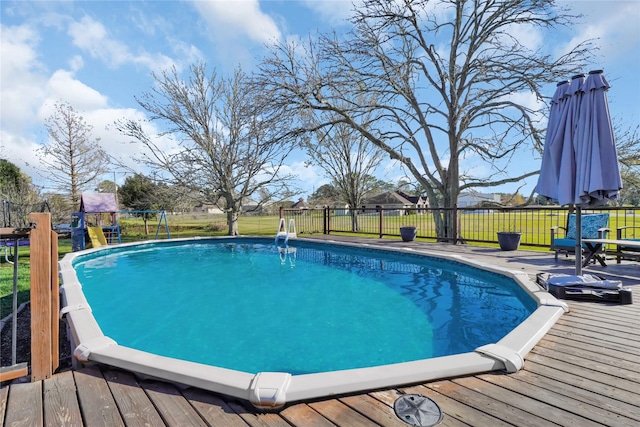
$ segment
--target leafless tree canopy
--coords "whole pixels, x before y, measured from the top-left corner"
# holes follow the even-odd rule
[[[409,1],[365,0],[355,10],[352,19],[354,30],[346,36],[322,35],[303,45],[277,44],[261,66],[260,77],[273,103],[289,110],[292,114],[311,110],[323,115],[325,126],[341,121],[356,130],[408,170],[425,190],[432,206],[454,207],[459,193],[465,189],[494,186],[518,181],[538,173],[538,169],[523,167],[519,176],[507,176],[504,169],[516,153],[526,149],[532,153],[542,145],[541,130],[537,119],[545,114],[545,106],[536,107],[521,100],[528,95],[543,101],[542,85],[565,78],[579,70],[588,45],[582,44],[555,60],[540,50],[531,50],[514,35],[538,28],[549,29],[570,23],[573,17],[556,8],[552,0],[520,1],[472,0]],[[461,159],[481,159],[493,172],[480,178],[461,168]],[[441,236],[455,240],[455,218],[454,214],[435,219]]]
[[[351,126],[342,122],[337,115],[329,126],[315,114],[305,119],[307,129],[315,129],[307,138],[303,139],[303,145],[308,155],[307,163],[319,166],[332,181],[340,194],[341,201],[347,203],[351,208],[354,232],[358,230],[356,210],[373,187],[373,175],[383,158],[384,152]]]
[[[230,235],[238,234],[237,221],[243,205],[250,197],[260,194],[263,198],[257,202],[268,202],[269,198],[286,191],[289,177],[281,173],[283,162],[294,145],[284,134],[289,122],[286,118],[265,110],[262,96],[250,82],[250,78],[239,69],[230,78],[218,77],[215,71],[209,75],[204,63],[191,66],[188,78],[182,79],[175,68],[154,76],[156,84],[152,90],[136,100],[150,115],[150,120],[159,121],[158,126],[167,126],[158,137],[171,136],[178,146],[170,150],[160,148],[157,137],[148,135],[144,130],[141,123],[130,121],[120,122],[116,125],[125,134],[133,137],[147,148],[141,160],[148,165],[167,172],[174,183],[197,192],[203,202],[217,204],[226,211]]]
[[[108,169],[108,155],[101,147],[98,139],[92,138],[91,133],[93,127],[85,122],[82,116],[68,103],[61,102],[56,104],[54,113],[47,119],[45,124],[50,140],[38,150],[38,155],[42,163],[46,168],[43,172],[51,181],[54,188],[69,196],[73,207],[78,208],[82,191],[93,188],[91,187]]]

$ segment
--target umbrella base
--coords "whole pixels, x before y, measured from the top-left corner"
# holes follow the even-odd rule
[[[565,299],[608,302],[617,302],[620,304],[632,304],[632,293],[631,289],[622,287],[622,283],[619,281],[606,280],[593,275],[577,276],[572,276],[561,274],[541,273],[537,275],[537,283],[546,289],[550,294],[559,299]]]

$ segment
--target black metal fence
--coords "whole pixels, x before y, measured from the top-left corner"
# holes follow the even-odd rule
[[[348,208],[324,208],[322,209],[281,209],[281,216],[287,224],[294,218],[297,234],[324,233],[353,233],[379,236],[400,236],[400,227],[412,226],[417,228],[417,238],[438,240],[433,212],[441,214],[448,210],[441,208],[434,209],[428,208],[415,209],[411,208],[396,209],[384,208],[358,209],[353,216]],[[497,232],[512,231],[521,233],[521,245],[536,247],[550,246],[551,227],[566,227],[570,209],[563,207],[546,207],[536,206],[521,208],[457,208],[458,214],[458,240],[462,242],[497,243]],[[583,209],[581,214],[600,213],[610,213],[608,238],[616,238],[616,228],[633,226],[640,227],[640,207],[606,207],[594,209]],[[631,231],[627,238],[640,238],[640,228]]]

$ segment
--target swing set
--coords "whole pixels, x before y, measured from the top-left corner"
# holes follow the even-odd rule
[[[87,237],[93,248],[117,243],[121,243],[121,231],[118,219],[123,215],[132,215],[136,216],[149,215],[160,215],[155,236],[156,240],[163,226],[168,239],[170,234],[166,213],[164,210],[118,210],[114,193],[83,193],[81,197],[80,211],[72,214],[71,230],[72,250],[77,251],[86,249]]]

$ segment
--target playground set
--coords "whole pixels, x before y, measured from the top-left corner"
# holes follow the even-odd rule
[[[72,251],[85,250],[88,237],[92,247],[98,247],[121,242],[120,224],[118,220],[121,215],[128,215],[159,214],[159,220],[155,236],[156,240],[164,223],[167,238],[171,238],[165,210],[119,210],[114,193],[83,193],[81,197],[80,210],[72,214],[71,231]]]

